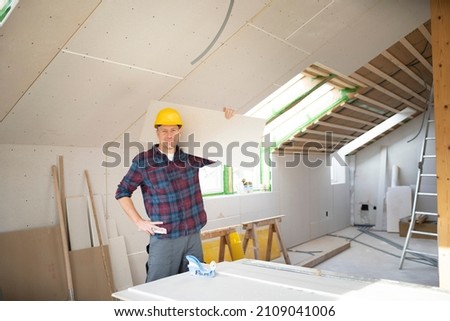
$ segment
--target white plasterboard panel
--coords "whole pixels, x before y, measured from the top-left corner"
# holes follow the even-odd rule
[[[135,286],[144,283],[146,279],[146,263],[148,259],[148,254],[144,251],[145,252],[140,252],[129,254],[128,256],[133,283]]]
[[[107,218],[109,219],[106,219],[106,224],[108,236],[111,238],[118,237],[118,231],[117,227],[116,220],[111,218]]]
[[[144,114],[150,100],[160,96],[177,82],[171,78],[121,66],[109,64],[67,53],[60,53],[47,69],[45,74],[40,77],[16,106],[13,113],[2,123],[0,130],[0,143],[101,147],[105,143],[113,140],[138,118]]]
[[[378,185],[377,195],[376,210],[376,220],[375,229],[380,230],[384,230],[386,227],[385,219],[386,221],[385,210],[385,206],[386,186],[387,188],[386,179],[387,173],[386,169],[387,165],[387,157],[388,151],[386,146],[381,146],[380,153],[379,152],[380,158],[379,170]]]
[[[168,101],[181,102],[187,104],[204,108],[220,110],[225,105],[236,109],[245,102],[250,100],[261,91],[261,88],[266,88],[272,84],[273,80],[277,79],[292,69],[292,66],[297,64],[307,57],[305,53],[248,24],[236,34],[196,69],[186,77],[186,81],[181,82],[163,99]],[[220,106],[215,102],[220,101]],[[206,92],[204,88],[210,88]]]
[[[402,300],[406,298],[416,300],[449,300],[450,293],[433,287],[419,286],[406,283],[393,282],[388,280],[367,280],[330,272],[277,263],[244,259],[238,261],[217,263],[216,276],[212,278],[193,276],[188,272],[161,279],[156,281],[135,286],[119,293],[114,293],[113,296],[127,301],[129,296],[136,300],[221,301],[310,301],[357,300]],[[198,287],[201,291],[192,291]]]
[[[402,218],[407,217],[411,215],[411,208],[412,192],[410,186],[396,186],[392,187],[388,187],[386,198],[386,204],[387,226],[387,232],[399,232],[399,220]]]
[[[128,259],[127,250],[125,245],[124,236],[117,236],[119,237],[109,238],[109,250],[111,262],[111,266],[114,283],[115,288],[119,291],[127,288],[133,286],[131,271]]]
[[[125,234],[126,233],[120,233],[121,235],[125,235],[125,243],[128,250],[128,253],[134,253],[138,252],[145,251],[146,247],[149,243],[149,238],[150,238],[149,234],[146,233],[142,231],[138,231],[136,225],[130,221],[128,217],[125,218],[129,221],[127,222],[134,230]],[[137,205],[136,201],[135,204]],[[145,216],[145,211],[144,214]]]
[[[293,34],[289,35],[288,42],[310,53],[314,52],[325,44],[343,29],[359,20],[361,15],[372,6],[379,2],[379,0],[359,1],[355,0],[333,1],[317,7],[316,15],[310,17],[311,19],[302,24]],[[346,37],[341,41],[345,44]]]
[[[92,204],[89,197],[88,199],[89,219],[90,223],[93,245],[94,246],[100,246],[96,225],[98,221],[98,226],[101,235],[102,245],[107,245],[109,240],[107,229],[105,217],[105,213],[103,203],[103,199],[101,195],[93,195],[94,204]],[[95,219],[94,214],[94,207],[95,209],[95,214],[97,218],[97,222]]]
[[[430,7],[428,1],[415,0],[415,1],[378,1],[375,6],[371,7],[367,10],[365,15],[360,15],[352,21],[349,21],[347,26],[342,29],[318,49],[314,53],[315,62],[317,61],[345,75],[349,75],[380,53],[384,47],[386,49],[405,36],[412,30],[428,20],[430,17]],[[345,45],[345,39],[350,39],[352,43],[358,43],[358,46],[349,47]],[[411,8],[410,3],[414,5]]]
[[[33,82],[44,70],[48,64],[83,22],[97,6],[100,0],[73,1],[69,0],[54,1],[50,0],[41,0],[39,1],[21,1],[15,9],[1,30],[0,45],[0,71],[2,78],[9,80],[0,82],[0,121],[2,120]],[[14,46],[6,46],[1,43],[10,43],[14,40]]]
[[[230,2],[221,0],[201,1],[195,1],[171,0],[162,2],[142,0],[138,1],[103,1],[96,12],[92,15],[83,28],[73,38],[68,45],[69,50],[81,53],[88,53],[89,55],[144,68],[171,75],[183,77],[193,69],[196,64],[191,64],[211,43],[219,31],[228,11]],[[218,40],[208,52],[210,54],[243,25],[249,17],[257,13],[264,5],[265,1],[259,0],[250,1],[235,1],[231,15]],[[114,17],[115,22],[111,24],[111,17]],[[133,55],[129,54],[132,45]]]
[[[92,244],[90,232],[90,227],[88,215],[88,210],[87,199],[83,196],[78,197],[67,197],[66,200],[67,214],[68,230],[70,245],[71,250],[78,250],[92,247]]]
[[[240,166],[246,163],[254,162],[254,155],[259,156],[259,145],[262,139],[263,131],[265,124],[265,120],[258,118],[250,117],[237,114],[230,119],[226,119],[223,112],[222,112],[184,105],[170,103],[162,101],[151,101],[147,111],[146,118],[142,129],[141,142],[158,142],[153,124],[157,114],[161,109],[169,106],[178,110],[183,120],[182,132],[180,142],[184,147],[185,151],[196,156],[205,157],[215,161],[219,161],[226,165]]]
[[[289,37],[298,30],[308,24],[328,6],[334,0],[303,1],[279,0],[278,1],[274,1],[260,14],[250,22],[265,31],[285,40],[289,41]],[[303,45],[300,43],[298,47],[303,49]]]

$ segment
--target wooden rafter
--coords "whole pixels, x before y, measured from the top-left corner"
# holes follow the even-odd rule
[[[374,73],[383,78],[394,85],[402,90],[406,93],[415,98],[423,102],[424,103],[426,103],[426,99],[422,96],[415,92],[410,88],[403,84],[399,81],[387,74],[382,71],[369,63],[364,66],[364,67]]]
[[[432,65],[424,58],[421,54],[407,39],[403,38],[400,41],[401,44],[418,60],[419,60],[430,73],[433,73]]]
[[[361,75],[357,73],[355,73],[351,76],[362,82],[366,83],[367,85],[376,89],[382,93],[395,99],[405,104],[406,105],[419,111],[424,111],[424,108],[423,108],[404,98],[396,94],[381,86]]]
[[[360,107],[354,106],[350,104],[347,103],[343,105],[345,108],[364,114],[381,119],[385,120],[389,117],[367,110]]]
[[[419,84],[424,87],[429,91],[431,90],[431,86],[428,84],[421,78],[409,68],[387,51],[386,51],[382,53],[383,56],[390,61],[399,68],[405,72],[405,73]]]
[[[358,123],[373,127],[377,125],[378,124],[374,123],[360,119],[353,117],[348,116],[333,112],[333,113],[330,114],[330,117],[338,118],[341,119],[356,123]]]
[[[371,98],[364,95],[359,94],[357,98],[360,100],[361,100],[372,105],[391,112],[395,114],[396,113],[400,112],[401,111],[397,109],[387,105],[383,103]]]
[[[364,133],[368,131],[363,129],[353,127],[336,124],[328,122],[321,121],[317,121],[315,124],[327,127],[335,128],[350,131],[362,133]]]

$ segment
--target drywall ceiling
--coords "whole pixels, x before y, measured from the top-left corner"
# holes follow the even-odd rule
[[[358,136],[384,119],[410,105],[417,110],[416,117],[426,106],[431,84],[430,6],[428,1],[334,0],[299,1],[293,0],[212,0],[206,1],[150,0],[49,0],[31,1],[21,0],[0,31],[0,143],[98,147],[109,141],[117,139],[123,132],[143,126],[144,115],[151,100],[160,100],[214,110],[229,106],[242,114],[295,75],[307,69],[312,73],[333,72],[363,85],[355,99],[325,117],[307,132],[298,134],[295,141],[287,142],[286,149],[292,152],[301,151],[303,141],[322,140],[324,132],[330,130],[347,138],[342,144]],[[371,113],[372,108],[383,110],[377,115]]]

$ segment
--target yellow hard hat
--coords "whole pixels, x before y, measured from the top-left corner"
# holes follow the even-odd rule
[[[162,125],[176,125],[181,126],[183,125],[181,117],[177,110],[176,110],[172,108],[168,107],[159,111],[159,112],[156,117],[154,125],[155,128]]]

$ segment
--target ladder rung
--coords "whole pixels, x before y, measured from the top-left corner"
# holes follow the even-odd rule
[[[433,123],[436,121],[433,119],[429,119],[428,122]]]
[[[436,158],[436,155],[430,155],[432,154],[428,155],[423,155],[423,158]]]
[[[429,140],[434,140],[437,138],[433,137],[427,137],[424,139]]]
[[[438,216],[438,213],[433,212],[417,211],[416,210],[415,214],[422,215],[437,216]]]
[[[419,194],[417,195],[426,196],[437,196],[437,193],[432,193],[420,192],[416,194]]]
[[[423,235],[432,236],[436,236],[437,238],[438,234],[437,233],[431,232],[420,231],[416,230],[412,230],[411,233],[416,234]]]
[[[428,256],[433,257],[438,257],[438,255],[437,254],[424,252],[412,250],[406,249],[405,252],[419,254]]]
[[[423,177],[437,177],[437,174],[433,174],[430,173],[426,174],[419,174]]]

